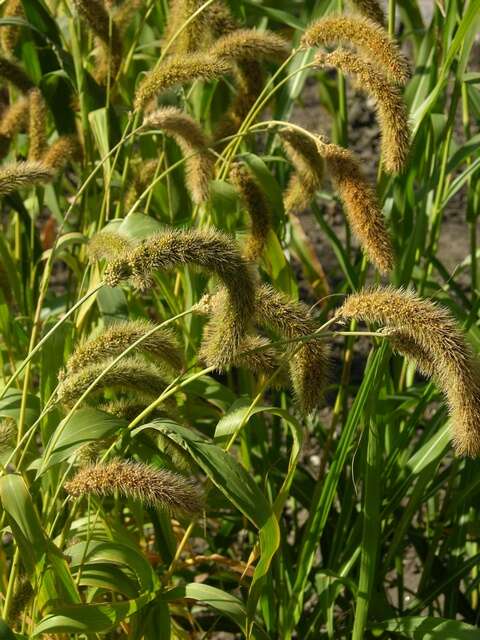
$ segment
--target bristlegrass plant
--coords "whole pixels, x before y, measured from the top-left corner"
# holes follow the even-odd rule
[[[478,459],[480,444],[478,213],[480,209],[478,42],[479,12],[475,0],[436,3],[369,1],[287,3],[215,0],[28,2],[5,1],[1,7],[0,54],[0,410],[1,634],[6,638],[210,638],[364,640],[371,638],[477,638],[479,629]]]

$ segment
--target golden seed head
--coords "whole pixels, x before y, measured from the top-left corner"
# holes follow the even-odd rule
[[[141,82],[135,94],[134,110],[142,110],[154,97],[167,89],[200,79],[205,80],[211,80],[219,78],[230,70],[231,64],[227,61],[205,53],[171,56],[159,67],[149,72]]]
[[[194,18],[187,23],[196,11],[204,4],[202,0],[171,0],[169,10],[168,20],[166,26],[163,37],[164,44],[168,43],[176,34],[175,39],[169,47],[169,52],[181,55],[185,55],[200,50],[204,49],[209,39],[209,36],[208,7],[203,10]],[[180,33],[176,35],[180,29]]]
[[[152,322],[145,320],[136,320],[125,322],[116,322],[110,325],[97,336],[78,345],[67,362],[66,369],[68,373],[73,373],[91,364],[120,355],[125,350],[156,327]],[[183,366],[183,361],[175,335],[168,328],[160,328],[142,341],[132,352],[140,352],[159,360],[171,369],[178,375]]]
[[[149,114],[144,120],[144,125],[148,128],[154,128],[163,130],[165,134],[172,137],[181,149],[185,157],[186,173],[186,184],[193,201],[197,204],[207,201],[209,196],[209,188],[210,182],[213,177],[213,159],[209,152],[206,138],[198,123],[191,117],[175,107],[163,107]]]
[[[340,49],[328,54],[318,53],[314,62],[321,67],[334,67],[346,74],[353,74],[356,88],[372,96],[374,100],[382,136],[382,160],[386,171],[390,173],[397,173],[405,167],[409,152],[410,138],[408,114],[399,88],[392,83],[371,64],[350,51]]]
[[[62,169],[72,160],[80,159],[82,154],[82,149],[77,136],[73,134],[71,135],[63,135],[56,139],[45,152],[42,159],[43,163],[55,170],[58,171]]]
[[[90,364],[73,373],[63,372],[60,377],[60,382],[57,392],[57,398],[58,402],[68,408],[74,405],[93,383],[94,385],[89,395],[97,395],[107,388],[112,388],[122,391],[135,391],[138,397],[149,399],[158,397],[166,387],[166,377],[158,366],[141,358],[129,356],[118,361],[98,382],[94,382],[112,362],[113,358]]]
[[[133,250],[134,244],[127,236],[113,231],[103,230],[93,235],[89,242],[88,249],[88,255],[91,262],[97,261],[104,259],[111,261]]]
[[[4,165],[0,170],[0,195],[5,195],[21,188],[29,188],[34,186],[43,184],[52,180],[54,176],[53,171],[42,163],[34,161],[27,161]]]
[[[383,28],[368,18],[360,16],[341,16],[328,16],[320,19],[309,26],[302,37],[302,45],[306,47],[314,47],[323,46],[339,42],[356,47],[381,71],[395,82],[402,85],[406,83],[410,76],[409,64]]]
[[[324,176],[324,162],[318,151],[317,145],[309,138],[296,130],[286,128],[279,132],[280,137],[287,156],[294,168],[284,195],[284,206],[286,213],[294,213],[306,209],[313,199],[315,194],[322,184]]]
[[[133,176],[129,182],[126,191],[124,201],[124,210],[128,213],[153,181],[159,169],[159,159],[144,160],[142,159],[134,169],[133,172]]]
[[[0,158],[4,157],[8,152],[11,140],[20,132],[27,129],[29,117],[29,100],[25,97],[20,97],[4,111],[0,124]]]
[[[350,151],[334,144],[326,143],[319,137],[317,144],[319,152],[325,160],[328,171],[342,201],[351,227],[371,260],[383,274],[390,271],[393,265],[394,257],[390,238],[386,229],[382,213],[376,194],[363,175],[358,162]]]
[[[281,61],[288,57],[291,48],[289,44],[285,39],[270,31],[261,31],[253,29],[238,29],[225,35],[217,40],[214,45],[210,48],[209,53],[213,56],[233,62],[242,61],[257,61],[262,58]]]
[[[17,44],[19,35],[22,28],[14,25],[4,25],[0,30],[0,39],[2,50],[13,57],[15,48]],[[3,16],[5,18],[9,17],[20,18],[24,18],[23,6],[21,0],[6,0]]]
[[[217,38],[236,30],[240,27],[237,22],[233,17],[227,5],[220,0],[214,2],[206,8],[206,23],[208,24],[213,37]]]
[[[138,416],[148,406],[145,402],[141,403],[137,399],[125,398],[121,398],[119,399],[113,400],[97,405],[99,409],[116,417],[126,419],[129,423]]]
[[[350,295],[335,315],[339,318],[370,322],[383,325],[388,332],[393,331],[393,346],[408,357],[414,357],[425,374],[433,376],[446,397],[452,418],[453,440],[457,455],[480,456],[480,379],[479,366],[456,322],[448,310],[437,305],[432,301],[420,298],[413,293],[388,287],[364,291]]]
[[[46,145],[47,133],[47,106],[41,92],[38,88],[34,88],[28,93],[30,102],[29,111],[29,146],[28,159],[34,161],[41,161]]]
[[[202,494],[196,483],[182,475],[141,463],[137,462],[116,459],[109,462],[90,465],[79,470],[73,479],[65,484],[65,490],[73,497],[79,497],[88,495],[103,496],[112,495],[116,492],[127,498],[136,499],[148,505],[174,512],[193,514],[201,511],[203,502]]]
[[[260,257],[266,244],[271,225],[271,219],[269,206],[264,193],[251,171],[244,164],[236,163],[232,165],[229,176],[230,180],[241,197],[249,215],[251,222],[251,231],[244,248],[244,255],[247,260],[255,261]]]

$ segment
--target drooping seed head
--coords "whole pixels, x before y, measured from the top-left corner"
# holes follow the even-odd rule
[[[281,61],[288,57],[290,50],[290,45],[285,39],[270,31],[261,31],[254,29],[238,29],[218,39],[216,43],[212,46],[209,52],[213,56],[233,62],[242,61],[257,61],[262,58],[278,61]]]
[[[316,56],[314,62],[321,67],[334,67],[346,74],[353,74],[356,88],[372,96],[375,102],[375,106],[378,116],[382,137],[382,160],[386,171],[390,173],[397,173],[404,168],[408,157],[410,142],[409,122],[405,105],[399,88],[388,80],[385,76],[377,71],[374,65],[360,58],[353,53],[346,50],[339,49],[329,54],[320,53]]]
[[[209,39],[208,7],[206,7],[192,19],[192,16],[201,8],[204,3],[202,0],[171,0],[169,8],[168,20],[164,31],[163,40],[165,44],[169,43],[172,38],[175,38],[169,47],[169,52],[175,54],[184,55],[205,49]]]
[[[322,184],[324,176],[324,161],[318,151],[317,145],[308,137],[293,129],[286,128],[279,132],[286,154],[294,168],[284,195],[284,206],[286,213],[294,213],[306,209],[313,199],[315,194]]]
[[[4,25],[0,30],[0,39],[2,50],[9,55],[13,57],[21,29],[21,27],[14,25]],[[21,0],[7,0],[3,14],[3,18],[24,18],[23,4],[22,4]]]
[[[88,255],[91,262],[98,261],[102,259],[110,260],[120,259],[121,256],[133,250],[135,245],[131,239],[121,233],[104,230],[93,235],[89,242],[88,249]]]
[[[420,298],[411,292],[386,287],[372,290],[368,290],[349,296],[335,315],[339,318],[370,322],[383,325],[388,331],[394,331],[393,346],[408,357],[418,358],[422,371],[428,375],[432,374],[436,382],[446,396],[452,418],[453,444],[458,455],[480,456],[480,376],[478,363],[457,324],[449,311],[428,300]]]
[[[65,484],[65,490],[73,497],[92,495],[101,497],[112,495],[117,492],[124,497],[137,500],[150,506],[164,509],[170,512],[193,514],[201,511],[203,502],[202,494],[196,483],[182,475],[164,469],[160,469],[143,463],[116,459],[109,462],[90,465],[79,470],[73,479]]]
[[[360,16],[341,16],[327,16],[318,20],[309,26],[302,37],[302,45],[306,47],[315,47],[338,43],[347,44],[358,48],[367,59],[395,82],[402,85],[406,83],[410,76],[409,64],[400,52],[395,43],[383,28],[368,18]]]
[[[116,286],[120,281],[131,278],[134,284],[142,291],[151,287],[153,274],[156,270],[167,270],[187,264],[198,266],[217,276],[223,283],[228,293],[228,300],[225,307],[216,319],[216,331],[212,332],[212,337],[209,347],[209,365],[214,366],[221,370],[230,364],[238,349],[240,342],[246,331],[253,315],[254,305],[254,282],[249,264],[241,256],[235,241],[223,233],[209,229],[193,229],[185,230],[174,229],[152,236],[134,249],[130,254],[113,261],[108,265],[104,275],[105,282],[111,286]]]
[[[186,183],[193,200],[197,204],[208,200],[210,182],[213,177],[213,159],[209,152],[206,138],[198,123],[191,117],[175,107],[163,107],[149,114],[144,120],[144,126],[148,128],[155,128],[163,130],[165,134],[172,137],[180,147],[186,158],[185,162],[186,168]]]
[[[80,159],[82,154],[82,148],[77,136],[72,134],[73,135],[63,135],[56,139],[46,151],[42,158],[42,162],[56,171],[63,169],[67,164],[73,160]]]
[[[34,85],[32,81],[18,64],[15,60],[0,56],[0,78],[3,78],[19,89],[22,93],[26,93],[34,87]]]
[[[271,219],[269,206],[264,193],[251,171],[244,164],[236,163],[232,165],[229,176],[230,180],[243,200],[251,221],[251,231],[244,248],[244,255],[247,260],[255,261],[261,256],[266,243],[271,226]]]
[[[214,2],[206,8],[206,22],[208,25],[213,37],[217,38],[232,32],[239,28],[238,22],[233,17],[227,5],[220,0]]]
[[[28,93],[30,102],[29,109],[29,127],[28,131],[29,137],[29,146],[28,159],[34,161],[41,161],[46,145],[47,133],[47,106],[41,92],[38,88],[34,88]]]
[[[383,217],[378,200],[374,191],[367,181],[361,170],[358,162],[350,151],[337,145],[325,142],[319,138],[317,143],[319,152],[325,160],[328,171],[342,201],[351,227],[371,260],[383,274],[390,271],[393,265],[393,251],[390,238],[386,229]]]
[[[4,165],[0,170],[0,196],[7,194],[22,188],[28,188],[46,183],[52,180],[54,176],[53,171],[43,163],[31,161],[20,162]]]
[[[177,55],[169,57],[162,65],[148,73],[141,82],[135,94],[134,106],[135,110],[142,110],[157,95],[170,88],[191,82],[198,79],[211,80],[219,78],[230,70],[231,64],[226,60],[204,53],[196,53],[187,55]]]
[[[29,100],[25,97],[21,97],[4,110],[0,124],[0,159],[4,157],[8,152],[9,147],[12,140],[19,132],[26,130],[29,118]]]
[[[125,357],[111,367],[112,368],[96,382],[97,379],[112,362],[113,358],[88,365],[74,373],[63,372],[57,392],[57,398],[58,402],[68,408],[74,405],[87,390],[93,385],[92,389],[88,394],[97,395],[107,388],[113,388],[120,391],[135,391],[140,398],[157,398],[166,387],[166,377],[159,367],[139,357]]]
[[[87,366],[119,355],[126,349],[155,328],[155,324],[145,319],[125,322],[116,322],[110,325],[97,336],[86,341],[77,346],[67,362],[66,367],[68,374],[76,372]],[[146,354],[160,361],[178,374],[183,366],[183,361],[175,335],[168,328],[160,328],[140,342],[132,351]]]

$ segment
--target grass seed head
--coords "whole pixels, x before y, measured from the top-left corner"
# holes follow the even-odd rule
[[[208,7],[203,10],[191,20],[187,22],[193,15],[204,4],[203,0],[171,0],[169,10],[168,20],[166,26],[163,38],[165,44],[169,42],[181,28],[181,32],[177,35],[169,48],[169,52],[180,55],[185,55],[205,48],[209,40],[209,20]]]
[[[170,88],[191,82],[198,79],[209,80],[217,79],[231,70],[231,64],[227,61],[205,53],[195,53],[187,55],[177,55],[169,57],[162,65],[148,73],[141,82],[135,94],[134,106],[135,110],[142,110],[157,95]]]
[[[0,454],[14,447],[16,439],[17,433],[17,429],[16,422],[11,418],[7,417],[0,420]]]
[[[55,140],[45,152],[42,158],[42,162],[56,171],[59,171],[64,168],[67,164],[73,160],[80,159],[82,155],[82,149],[78,137],[73,134],[71,135],[62,135]]]
[[[349,0],[349,3],[352,7],[357,12],[382,26],[386,25],[385,24],[385,15],[383,10],[378,0]]]
[[[97,336],[78,345],[70,357],[66,365],[66,370],[70,373],[76,372],[88,365],[119,355],[128,347],[144,336],[156,326],[152,322],[144,320],[136,320],[127,322],[116,322],[110,325]],[[175,335],[168,328],[160,328],[142,341],[133,351],[143,353],[161,361],[178,375],[183,366],[183,361]]]
[[[202,508],[203,501],[201,492],[196,483],[182,475],[137,462],[116,459],[109,462],[90,465],[79,470],[73,479],[65,484],[65,490],[73,497],[80,497],[88,495],[103,496],[112,495],[116,492],[127,498],[139,500],[147,505],[165,509],[169,512],[192,514],[198,513]]]
[[[356,88],[371,95],[374,99],[382,136],[382,160],[386,171],[390,173],[400,172],[405,167],[409,152],[410,142],[409,123],[407,111],[399,88],[376,70],[375,66],[347,50],[339,49],[329,54],[319,53],[314,60],[321,67],[334,67],[346,74],[353,74]]]
[[[47,137],[47,106],[41,92],[38,88],[34,88],[29,93],[29,99],[30,103],[29,110],[29,144],[28,159],[34,161],[40,161],[45,150]]]
[[[150,160],[142,160],[139,165],[134,168],[133,172],[133,176],[128,184],[124,200],[124,210],[128,213],[143,193],[154,180],[159,168],[159,159],[152,159]]]
[[[0,56],[0,77],[3,78],[18,88],[21,93],[26,93],[34,87],[32,80],[27,75],[15,60]]]
[[[89,242],[88,249],[88,255],[91,262],[95,262],[104,259],[111,261],[116,259],[134,249],[134,243],[127,236],[113,231],[103,230],[93,235]]]
[[[428,375],[432,374],[438,385],[445,395],[451,412],[454,446],[458,455],[480,456],[480,375],[478,365],[468,345],[455,320],[448,311],[429,300],[420,298],[411,292],[386,287],[366,291],[350,295],[336,314],[338,318],[354,319],[383,325],[389,331],[394,331],[393,338],[394,348],[417,360],[422,371]]]
[[[378,67],[380,71],[397,83],[402,85],[406,83],[410,76],[409,64],[383,28],[368,18],[360,16],[346,16],[340,15],[321,18],[309,26],[302,37],[302,45],[306,47],[314,47],[323,46],[335,43],[344,43],[358,48],[364,55],[369,60]]]
[[[233,62],[242,61],[257,61],[262,58],[277,61],[281,61],[287,58],[290,52],[291,47],[285,39],[270,31],[263,31],[252,29],[238,29],[225,35],[217,40],[215,44],[210,48],[209,53],[215,57]]]
[[[320,139],[317,141],[319,152],[325,160],[328,171],[342,201],[351,227],[372,261],[383,274],[391,270],[394,259],[391,241],[385,226],[384,220],[376,194],[365,178],[356,159],[350,151],[334,144],[327,143]]]
[[[21,29],[21,27],[14,25],[4,25],[0,30],[0,41],[2,50],[13,57]],[[23,18],[25,17],[23,9],[23,5],[21,0],[7,0],[3,14],[3,18]]]
[[[113,388],[120,391],[132,391],[136,393],[138,398],[152,399],[158,397],[166,387],[166,377],[158,366],[138,357],[125,357],[114,365],[94,386],[90,394],[97,395],[107,388]],[[108,359],[101,362],[97,362],[88,365],[74,373],[63,372],[57,392],[58,402],[68,408],[73,406],[102,373],[111,363],[113,359]]]
[[[8,152],[9,147],[12,140],[19,132],[24,131],[28,127],[29,115],[29,101],[27,97],[20,97],[3,112],[0,124],[0,158],[3,158]]]
[[[144,121],[144,125],[149,128],[157,128],[163,130],[165,134],[172,137],[181,149],[185,157],[186,173],[186,184],[193,200],[196,204],[208,201],[210,181],[213,177],[213,159],[209,152],[205,135],[197,122],[191,117],[175,107],[163,107],[149,114]]]
[[[284,195],[284,206],[286,213],[294,213],[306,209],[312,201],[317,190],[321,187],[324,176],[324,160],[320,155],[316,144],[308,137],[293,129],[285,128],[279,134],[287,156],[294,168]]]
[[[237,22],[232,15],[227,5],[221,0],[214,2],[206,8],[206,20],[213,37],[217,38],[237,30],[239,26]]]
[[[309,413],[322,403],[325,388],[328,380],[329,362],[329,348],[323,340],[313,338],[303,343],[299,342],[287,347],[287,354],[290,350],[292,355],[289,365],[291,382],[300,407],[304,413]],[[308,307],[302,303],[293,301],[283,294],[276,291],[268,285],[262,285],[256,290],[255,323],[270,329],[286,339],[294,339],[313,334],[319,325],[310,317]]]
[[[264,193],[251,172],[246,165],[239,163],[234,163],[231,169],[229,176],[230,180],[243,200],[251,221],[251,227],[250,234],[246,242],[244,249],[244,255],[247,260],[255,261],[262,255],[268,236],[269,231],[271,227],[271,219],[269,207]]]
[[[54,172],[48,167],[42,163],[34,161],[21,162],[4,165],[0,170],[0,195],[5,195],[22,188],[29,188],[38,185],[44,184],[52,180],[54,176]]]

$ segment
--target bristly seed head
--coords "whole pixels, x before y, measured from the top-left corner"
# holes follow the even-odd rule
[[[108,325],[106,329],[97,336],[86,341],[77,346],[67,362],[66,369],[68,373],[73,373],[93,363],[100,362],[106,359],[118,356],[128,347],[144,336],[156,326],[152,322],[145,320],[136,320],[125,322],[118,322]],[[168,328],[160,328],[142,341],[132,352],[138,352],[148,354],[170,368],[178,375],[182,368],[183,361],[175,335]]]
[[[63,135],[56,139],[45,152],[42,158],[42,162],[56,171],[63,169],[71,160],[81,159],[82,149],[77,136],[72,134],[73,135]]]
[[[265,194],[251,172],[246,165],[239,163],[233,163],[229,176],[230,180],[243,200],[251,221],[251,231],[244,248],[244,255],[247,260],[255,261],[262,255],[268,236],[271,226],[271,219],[269,207]]]
[[[335,317],[346,319],[354,319],[383,325],[388,332],[393,331],[393,345],[396,350],[417,361],[424,374],[433,376],[446,397],[452,418],[453,441],[457,455],[480,456],[480,378],[479,365],[453,317],[448,311],[429,300],[419,298],[411,292],[386,287],[364,291],[351,295],[337,312]]]
[[[270,31],[261,31],[253,29],[238,29],[218,39],[208,52],[213,56],[233,62],[242,61],[257,61],[262,58],[281,61],[287,58],[290,52],[290,45],[285,39]]]
[[[21,188],[28,188],[37,185],[41,185],[52,180],[54,176],[54,172],[42,163],[34,161],[27,161],[4,165],[0,170],[0,196],[8,194]]]
[[[36,87],[29,92],[29,99],[30,103],[29,110],[29,144],[28,159],[32,161],[40,161],[45,150],[47,137],[47,107],[41,91]]]
[[[164,509],[170,512],[177,513],[195,514],[201,511],[203,502],[202,493],[196,484],[185,476],[138,462],[115,459],[109,462],[90,465],[79,470],[73,479],[65,484],[65,489],[72,497],[79,497],[89,495],[103,496],[112,495],[116,492],[127,498],[138,500],[148,505]]]
[[[350,151],[337,145],[324,142],[320,137],[317,143],[319,152],[325,160],[329,174],[343,202],[348,219],[351,226],[372,261],[382,273],[390,272],[394,261],[391,241],[385,226],[383,216],[375,193],[364,176],[357,161]]]
[[[32,81],[14,59],[11,59],[0,56],[0,77],[5,79],[19,89],[22,93],[26,93],[35,86]]]
[[[102,230],[92,236],[89,242],[88,249],[88,254],[90,261],[94,262],[103,259],[111,261],[117,259],[121,259],[121,255],[125,255],[129,252],[132,251],[135,245],[131,239],[120,233],[106,230]]]
[[[191,117],[175,107],[163,107],[149,114],[144,120],[144,126],[163,130],[165,134],[172,137],[179,146],[186,158],[185,162],[186,168],[186,184],[193,200],[196,204],[207,201],[209,196],[209,186],[213,176],[213,159],[209,152],[206,138],[198,123]]]
[[[378,0],[349,0],[349,4],[351,4],[356,11],[375,22],[382,26],[386,25],[385,24],[385,17],[384,12]]]
[[[171,56],[162,65],[148,73],[141,82],[135,94],[134,110],[142,110],[154,97],[167,89],[200,79],[211,80],[219,78],[230,71],[232,65],[227,61],[205,53]]]
[[[328,16],[320,19],[309,26],[302,37],[302,46],[307,47],[317,47],[339,42],[357,47],[371,63],[375,65],[379,70],[398,84],[404,85],[410,77],[409,64],[383,28],[368,18],[360,16],[341,16]]]
[[[331,67],[339,69],[342,73],[354,75],[356,88],[371,95],[374,99],[382,136],[382,160],[386,171],[390,173],[400,172],[405,166],[408,156],[410,144],[409,122],[406,108],[399,88],[388,80],[383,74],[379,73],[373,65],[347,50],[339,49],[329,54],[318,53],[314,61],[319,67]]]

